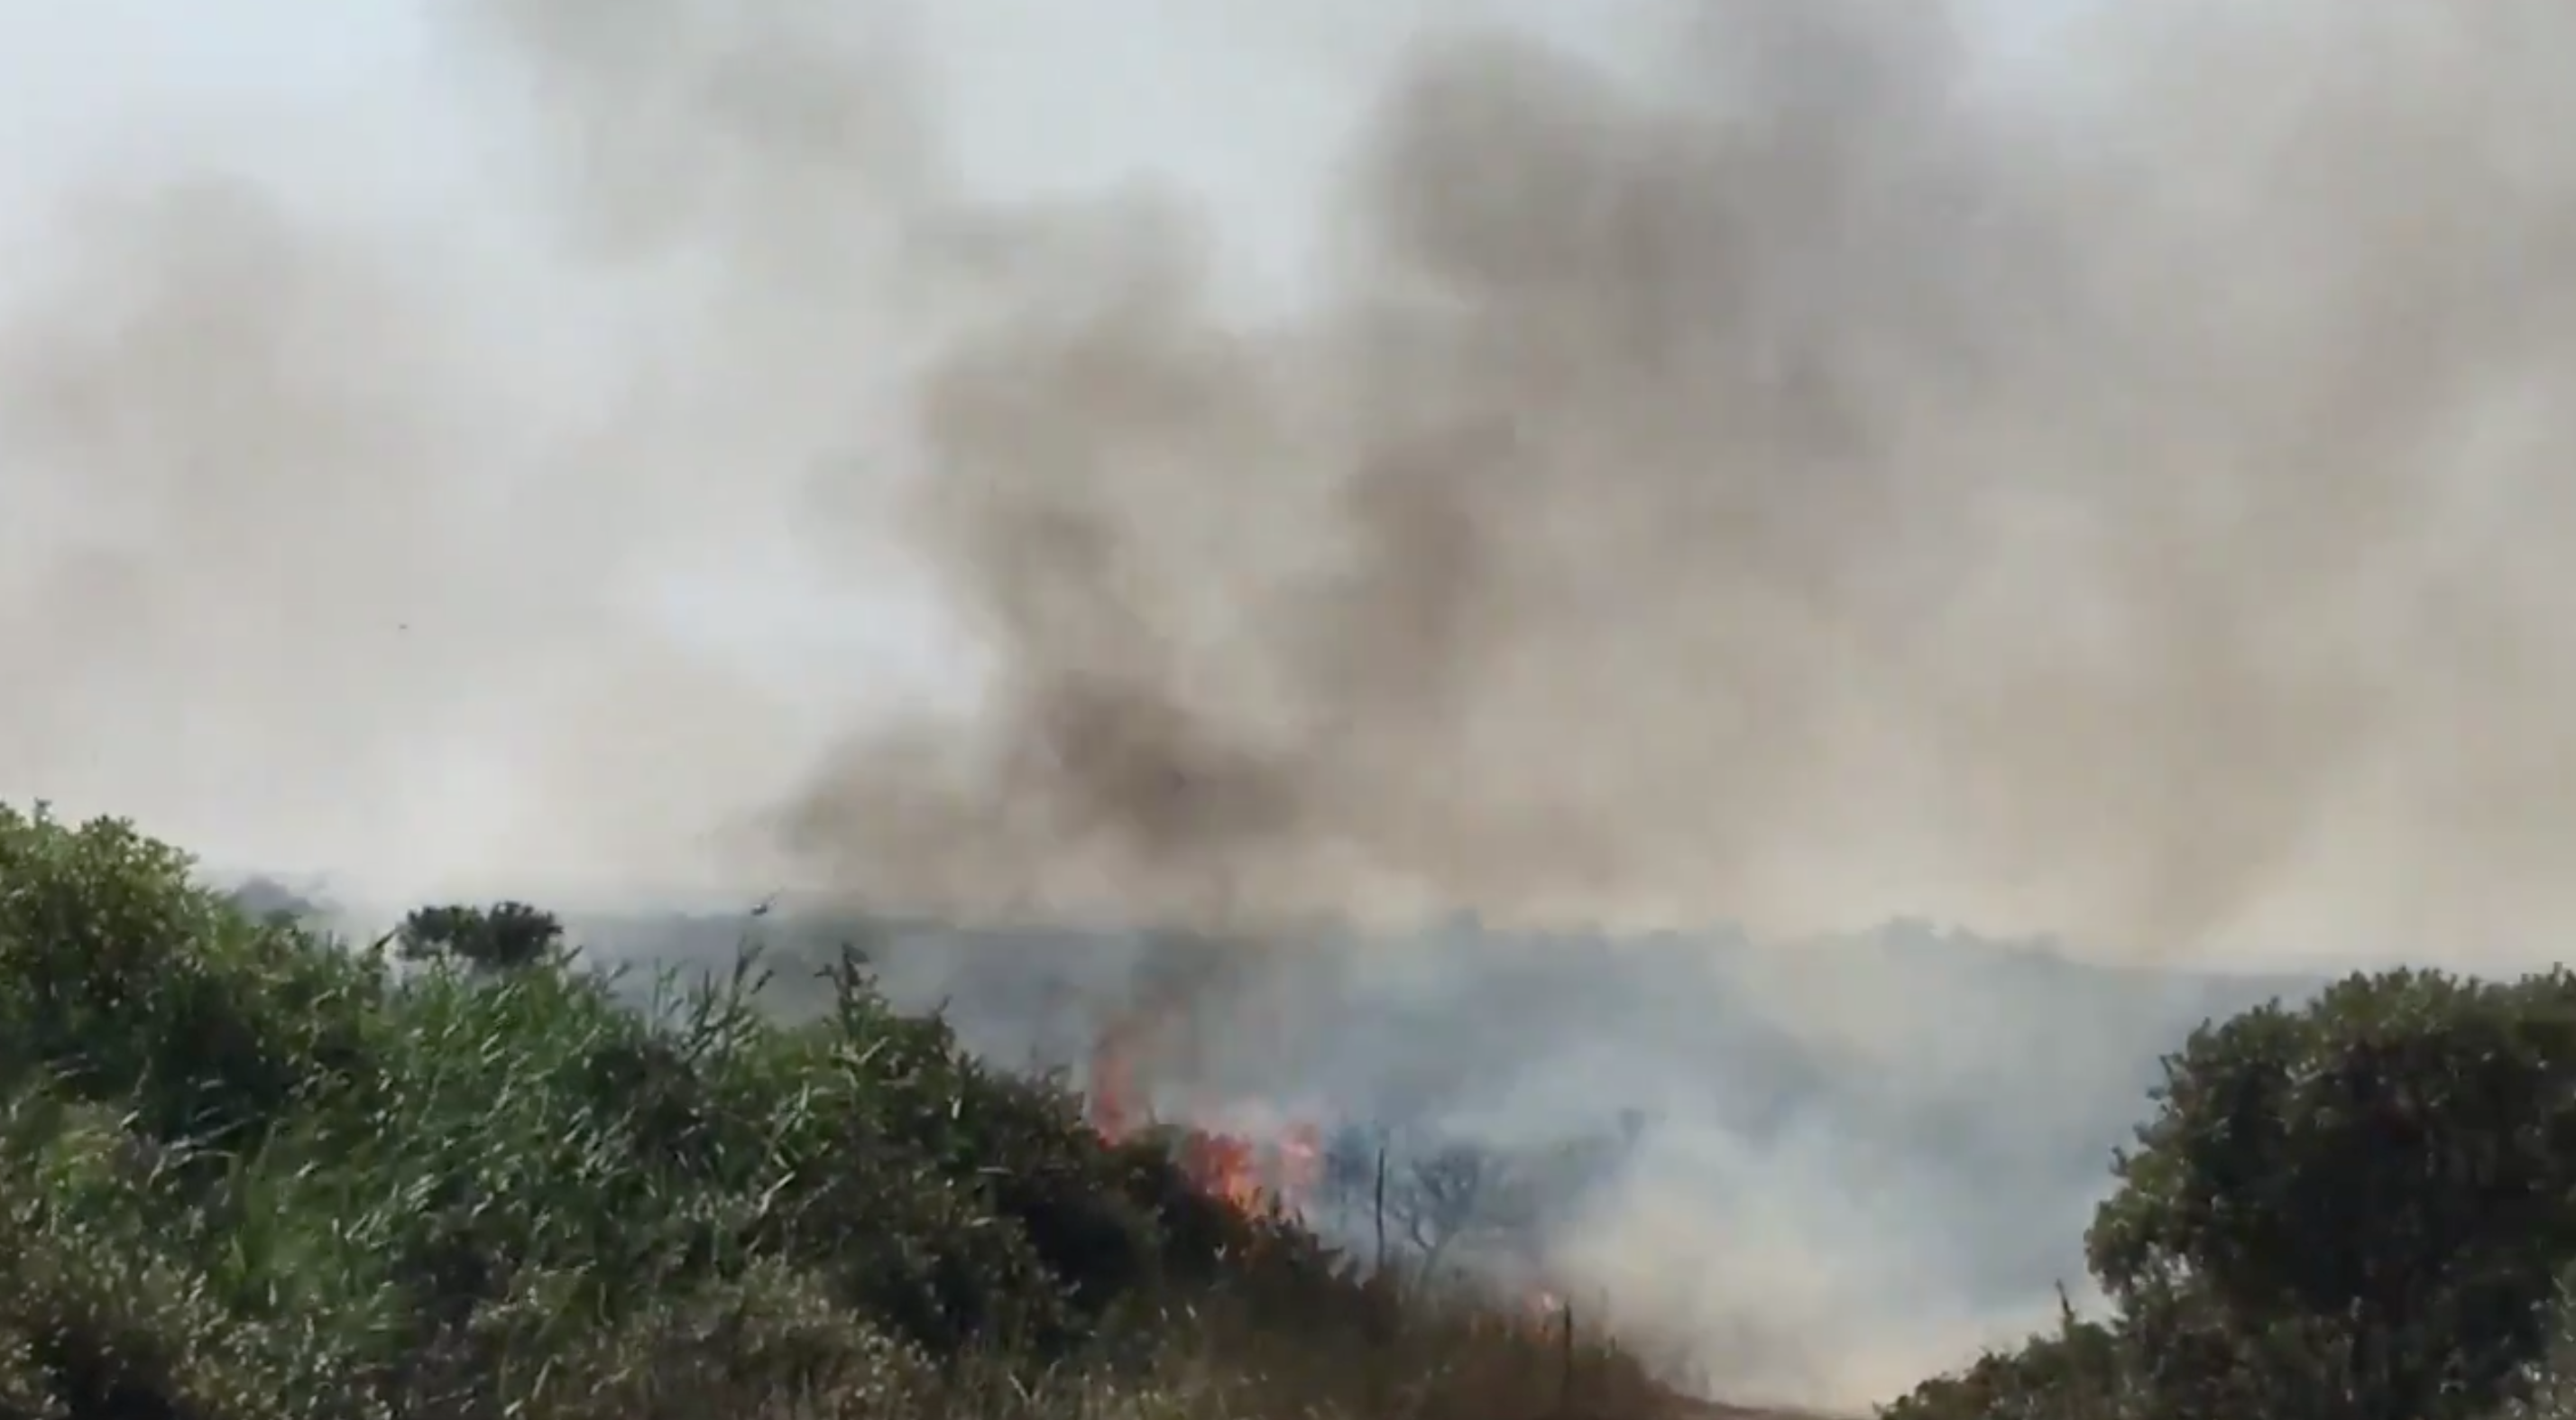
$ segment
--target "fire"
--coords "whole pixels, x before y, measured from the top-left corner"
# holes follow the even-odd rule
[[[1194,1109],[1183,1122],[1191,1127],[1178,1162],[1195,1187],[1250,1214],[1276,1206],[1292,1214],[1303,1210],[1323,1172],[1322,1128],[1311,1121],[1286,1120],[1266,1105]],[[1116,1023],[1099,1038],[1090,1062],[1086,1110],[1091,1127],[1106,1141],[1119,1142],[1154,1122],[1149,1109],[1140,1108],[1134,1061],[1149,1021],[1132,1019]]]
[[[1204,1132],[1193,1134],[1184,1152],[1183,1168],[1195,1185],[1208,1194],[1224,1199],[1246,1213],[1260,1210],[1265,1197],[1257,1149],[1252,1141],[1237,1135]]]

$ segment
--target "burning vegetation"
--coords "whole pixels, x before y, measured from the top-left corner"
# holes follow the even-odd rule
[[[1193,1186],[1248,1213],[1276,1212],[1291,1217],[1305,1217],[1323,1176],[1324,1129],[1315,1119],[1290,1117],[1266,1103],[1207,1099],[1202,1092],[1179,1121],[1178,1161]],[[1092,1128],[1106,1141],[1118,1144],[1160,1124],[1149,1082],[1140,1088],[1139,1058],[1175,1018],[1141,1010],[1119,1020],[1102,1033],[1089,1061],[1085,1111]]]
[[[1548,1244],[1637,1144],[1646,1120],[1641,1111],[1622,1111],[1616,1136],[1559,1142],[1552,1147],[1513,1151],[1421,1130],[1330,1118],[1326,1109],[1295,1109],[1274,1098],[1216,1090],[1203,1083],[1202,1017],[1183,996],[1150,993],[1100,1028],[1086,1062],[1084,1104],[1088,1126],[1111,1145],[1164,1131],[1175,1163],[1192,1188],[1249,1219],[1291,1223],[1369,1262],[1370,1275],[1468,1287],[1503,1302],[1493,1316],[1505,1329],[1571,1341],[1574,1309],[1553,1275]]]

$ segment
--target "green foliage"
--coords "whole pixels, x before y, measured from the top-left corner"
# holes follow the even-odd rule
[[[403,958],[416,961],[451,959],[488,972],[521,969],[544,963],[559,952],[564,930],[557,916],[517,901],[505,901],[487,908],[452,904],[418,909],[405,916],[394,937]]]
[[[2554,1279],[2576,1254],[2576,981],[2560,971],[2509,984],[2468,982],[2437,973],[2400,972],[2345,980],[2300,1014],[2269,1008],[2198,1033],[2168,1067],[2159,1114],[2115,1167],[2122,1186],[2088,1237],[2088,1253],[2108,1292],[2134,1310],[2222,1317],[2232,1332],[2276,1343],[2293,1328],[2313,1375],[2287,1384],[2346,1394],[2340,1413],[2417,1420],[2482,1412],[2535,1352]],[[2241,1358],[2251,1371],[2279,1369],[2258,1352]]]
[[[2087,1235],[2088,1258],[2117,1315],[2102,1337],[2117,1364],[2092,1368],[2091,1407],[2014,1411],[2022,1396],[2063,1392],[2064,1337],[1920,1389],[1893,1413],[1919,1419],[1990,1414],[2112,1414],[2149,1420],[2305,1415],[2323,1420],[2445,1420],[2485,1415],[2518,1394],[2547,1341],[2547,1309],[2560,1275],[2576,1258],[2576,979],[2561,969],[2505,984],[2406,970],[2346,979],[2300,1010],[2275,1003],[2200,1029],[2165,1064],[2152,1118],[2113,1165],[2118,1186]]]
[[[367,955],[327,950],[289,924],[251,922],[218,895],[192,884],[188,858],[112,819],[70,828],[0,807],[0,1082],[42,1072],[74,1097],[129,1108],[136,1128],[165,1143],[255,1148],[269,1125],[316,1089],[365,1069],[372,1011],[383,990],[382,963]]]
[[[552,916],[521,904],[415,912],[395,936],[400,964],[316,934],[281,912],[260,920],[191,881],[188,859],[112,820],[73,826],[0,807],[0,1417],[247,1419],[299,1417],[917,1414],[938,1395],[962,1413],[1029,1413],[1068,1376],[1138,1377],[1167,1363],[1182,1320],[1224,1317],[1238,1336],[1300,1334],[1332,1346],[1384,1331],[1380,1296],[1303,1230],[1199,1194],[1156,1142],[1104,1145],[1056,1086],[994,1071],[962,1050],[944,1021],[895,1013],[851,951],[822,974],[830,1009],[791,1025],[759,1012],[756,953],[723,976],[658,982],[647,1010],[633,1009],[613,975],[579,966]],[[1336,1386],[1368,1367],[1319,1370]]]
[[[2543,1351],[2527,1370],[2522,1388],[2496,1414],[2495,1420],[2576,1420],[2576,1269],[2561,1277],[2556,1298],[2544,1317]]]

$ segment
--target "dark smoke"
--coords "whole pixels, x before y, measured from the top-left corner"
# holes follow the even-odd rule
[[[2416,915],[2470,897],[2546,909],[2565,777],[2563,594],[2541,542],[2567,425],[2533,401],[2576,332],[2549,265],[2576,172],[2503,165],[2531,133],[2504,102],[2532,52],[2563,53],[2567,26],[2535,9],[2435,26],[2355,10],[2330,28],[2200,13],[2145,28],[2147,58],[2099,74],[2103,104],[2039,117],[1993,98],[1938,7],[1740,3],[1709,11],[1649,83],[1500,36],[1423,42],[1377,103],[1333,212],[1338,257],[1314,300],[1269,325],[1228,315],[1196,279],[1192,246],[1143,218],[1130,242],[1030,218],[1014,236],[1031,289],[949,344],[918,386],[925,483],[916,542],[995,658],[984,707],[971,721],[857,735],[796,798],[790,842],[831,882],[973,909],[1075,906],[1222,913],[1472,901],[1504,913],[1830,921],[1852,902],[1954,907],[2161,951],[2207,945],[2297,892],[2338,898],[2288,922]],[[2234,64],[2238,86],[2179,93],[2170,66]],[[2376,61],[2350,72],[2295,52],[2294,36]]]

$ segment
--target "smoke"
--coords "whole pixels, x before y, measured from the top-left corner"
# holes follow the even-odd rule
[[[2533,59],[2570,41],[2539,9],[2433,23],[2392,11],[2172,16],[2079,53],[2091,102],[2036,108],[1997,97],[1939,7],[1734,4],[1696,19],[1655,73],[1628,76],[1505,36],[1422,42],[1375,101],[1331,209],[1332,256],[1314,297],[1274,320],[1221,310],[1185,214],[1150,207],[994,220],[979,232],[1017,288],[928,364],[912,406],[928,481],[909,533],[993,660],[975,716],[852,735],[791,805],[789,841],[834,883],[976,909],[1264,913],[1477,902],[1496,912],[1599,919],[1722,915],[1803,929],[1882,904],[2168,952],[2246,936],[2447,924],[2479,938],[2557,914],[2565,654],[2546,476],[2571,429],[2540,402],[2571,328],[2544,265],[2570,189],[2532,138]]]
[[[333,210],[209,161],[177,178],[131,161],[67,204],[68,268],[22,279],[1,365],[13,511],[10,778],[76,798],[160,801],[398,881],[512,863],[803,882],[963,910],[1280,916],[1476,904],[1497,915],[1841,925],[1889,906],[2148,953],[2448,928],[2484,946],[2561,920],[2565,579],[2547,548],[2567,423],[2546,399],[2572,320],[2554,277],[2570,174],[2546,127],[2566,22],[2534,3],[2454,17],[2293,3],[2067,19],[2044,67],[2004,43],[2038,22],[1952,4],[1634,6],[1584,55],[1504,29],[1432,31],[1395,47],[1319,197],[1282,181],[1320,236],[1292,298],[1246,307],[1225,278],[1222,216],[1152,187],[1003,202],[969,184],[942,134],[935,27],[893,12],[491,0],[450,17],[447,77],[487,115],[492,162],[453,233]],[[638,604],[719,567],[771,597],[723,617],[734,641],[792,597],[865,632],[709,647]]]
[[[331,866],[381,896],[515,874],[618,891],[780,883],[957,915],[1175,917],[1286,941],[1290,922],[1477,904],[1492,918],[1747,922],[1782,933],[1912,911],[2001,930],[2054,929],[2131,958],[2319,944],[2491,959],[2570,919],[2576,584],[2556,550],[2576,416],[2551,395],[2576,362],[2576,173],[2558,121],[2576,14],[2532,0],[2451,13],[2379,0],[2070,11],[2036,53],[2027,7],[1863,0],[1590,7],[1598,44],[1320,9],[1293,63],[1347,67],[1345,154],[1311,193],[1246,141],[1233,211],[1142,180],[1023,201],[971,183],[948,125],[940,24],[875,5],[479,0],[451,9],[436,62],[480,144],[426,213],[373,213],[198,142],[85,171],[0,319],[0,787],[119,812],[256,867]],[[1846,1164],[1710,1129],[1598,1232],[1598,1270],[1688,1316],[1845,1314],[1900,1256],[1938,1275],[1935,1222],[1807,1210],[1765,1261],[1706,1235],[1705,1178],[1753,1176],[1776,1211]],[[1230,263],[1248,221],[1312,232],[1288,294],[1245,300]],[[1820,1039],[1866,1038],[1838,992],[1801,987],[1762,999]],[[1726,1298],[1640,1282],[1732,1255]],[[1913,1009],[1982,1008],[1928,982]],[[1228,110],[1175,116],[1224,140]]]

